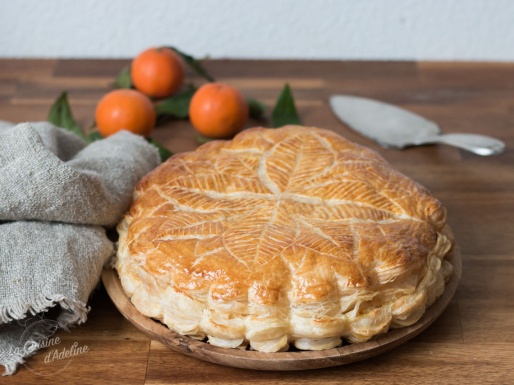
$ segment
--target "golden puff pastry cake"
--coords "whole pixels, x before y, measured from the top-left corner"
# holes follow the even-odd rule
[[[288,126],[278,129],[253,128],[243,131],[232,140],[210,142],[191,152],[175,155],[144,178],[136,188],[133,205],[118,227],[119,247],[115,264],[124,289],[140,313],[160,321],[176,332],[223,347],[232,348],[249,346],[261,352],[284,351],[291,344],[302,350],[329,349],[341,344],[343,339],[353,342],[365,341],[389,329],[414,324],[443,291],[453,268],[445,257],[452,246],[452,238],[445,224],[445,209],[426,189],[395,170],[377,153],[348,141],[329,130],[296,126]]]

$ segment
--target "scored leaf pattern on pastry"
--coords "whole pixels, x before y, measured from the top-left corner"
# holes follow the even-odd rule
[[[382,158],[368,150],[345,141],[326,131],[307,129],[269,131],[256,141],[245,143],[245,133],[231,142],[215,142],[207,144],[202,151],[179,155],[172,164],[163,166],[141,184],[139,194],[143,197],[134,205],[132,231],[146,226],[152,230],[142,234],[133,242],[161,251],[155,257],[151,256],[145,261],[150,269],[159,272],[163,264],[169,264],[178,270],[176,283],[181,290],[191,287],[208,289],[211,284],[220,299],[229,300],[246,295],[245,290],[257,280],[263,281],[275,290],[279,290],[287,275],[296,285],[295,299],[308,301],[311,293],[327,295],[336,288],[333,274],[347,277],[348,285],[371,285],[380,283],[378,268],[396,258],[395,264],[406,264],[424,256],[434,243],[438,223],[431,223],[430,210],[419,210],[426,207],[438,206],[438,202],[412,181],[391,169]],[[320,269],[330,265],[323,283],[313,277]],[[377,245],[378,255],[366,250],[370,242]],[[360,270],[371,264],[377,267],[365,273]],[[223,279],[234,276],[240,281],[227,283]],[[189,280],[181,275],[184,269],[191,274]],[[409,240],[400,243],[398,236]],[[223,293],[229,284],[234,288]],[[416,234],[426,235],[420,240]]]
[[[149,293],[135,299],[143,307],[160,291],[168,290],[198,305],[197,320],[178,331],[187,334],[207,335],[232,341],[257,335],[251,343],[258,349],[274,351],[293,337],[297,339],[297,346],[325,346],[324,337],[333,338],[327,343],[334,347],[342,333],[350,336],[355,340],[364,339],[387,329],[394,314],[401,318],[398,322],[411,322],[409,315],[420,316],[428,299],[424,291],[413,294],[419,284],[441,288],[441,277],[430,278],[439,270],[439,266],[428,267],[428,259],[436,250],[440,259],[447,251],[446,238],[440,235],[445,224],[445,209],[427,190],[395,170],[377,153],[347,141],[331,131],[304,127],[291,126],[275,130],[257,128],[244,131],[231,141],[216,141],[205,144],[196,151],[176,155],[142,180],[137,187],[134,204],[122,225],[129,228],[120,239],[119,266],[131,266],[130,274],[119,268],[120,276],[139,275]],[[223,315],[232,322],[243,322],[247,330],[238,323],[236,337],[228,337],[219,329],[221,321],[213,321],[212,314]],[[248,325],[267,318],[275,325],[267,335],[273,343],[267,345]],[[360,314],[368,314],[372,322],[365,318],[351,325],[345,323],[351,312],[355,318]],[[155,307],[164,306],[160,299],[154,298]],[[147,312],[159,314],[160,309]]]

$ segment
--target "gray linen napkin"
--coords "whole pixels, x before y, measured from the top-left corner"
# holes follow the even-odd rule
[[[59,326],[66,327],[85,322],[88,313],[87,300],[99,280],[102,268],[113,252],[113,245],[106,235],[105,227],[113,227],[130,205],[135,183],[160,163],[158,151],[142,138],[125,131],[88,145],[75,135],[45,122],[21,124],[14,126],[0,122],[0,365],[6,366],[4,375],[14,373],[18,365],[37,351],[39,342],[50,336],[56,330],[27,327],[31,324],[31,315],[45,318],[41,313],[53,308],[57,309],[55,320]]]

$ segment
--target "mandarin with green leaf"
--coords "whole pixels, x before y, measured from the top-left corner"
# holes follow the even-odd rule
[[[203,84],[194,94],[189,107],[189,118],[194,128],[201,134],[207,137],[220,139],[232,137],[243,129],[248,119],[249,109],[247,102],[241,92],[237,89],[225,83],[216,82]]]
[[[131,64],[130,73],[133,86],[140,91],[152,98],[162,98],[172,95],[180,89],[184,80],[184,65],[182,59],[176,52],[169,48],[164,47],[162,48],[150,48],[142,52],[134,58]]]
[[[152,132],[156,122],[156,116],[153,104],[147,96],[137,90],[127,89],[119,89],[110,92],[103,97],[97,105],[95,115],[96,123],[98,130],[103,137],[109,136],[121,130],[126,130],[136,134],[148,137]]]

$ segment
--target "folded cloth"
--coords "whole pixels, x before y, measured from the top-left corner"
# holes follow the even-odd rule
[[[106,237],[106,228],[114,226],[129,207],[136,182],[158,165],[160,161],[157,150],[142,138],[125,131],[88,145],[74,134],[45,122],[15,125],[0,124],[0,365],[5,366],[5,375],[14,373],[18,365],[38,350],[38,343],[49,337],[55,330],[28,327],[32,315],[40,315],[55,307],[55,322],[64,328],[85,322],[88,313],[87,300],[98,282],[102,268],[114,251],[113,243]]]

